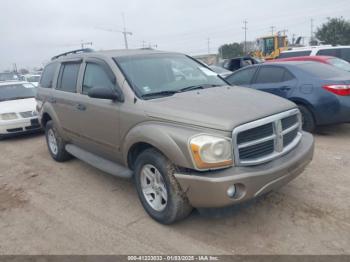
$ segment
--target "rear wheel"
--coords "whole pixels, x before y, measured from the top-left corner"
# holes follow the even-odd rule
[[[190,213],[192,209],[184,192],[183,192],[174,175],[176,168],[168,159],[155,149],[147,149],[139,155],[136,161],[135,170],[135,183],[139,198],[146,212],[155,220],[163,224],[171,224],[187,217]]]
[[[315,131],[316,125],[314,118],[310,110],[306,107],[302,105],[298,105],[300,111],[302,116],[302,124],[303,130],[308,131],[306,132],[311,132]]]
[[[54,125],[53,121],[50,121],[46,124],[45,129],[45,133],[48,149],[53,159],[59,162],[63,162],[68,160],[72,158],[72,156],[65,150],[65,146],[66,144],[63,139],[59,134],[57,130]]]

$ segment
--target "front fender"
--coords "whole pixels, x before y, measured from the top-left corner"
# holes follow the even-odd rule
[[[146,122],[136,126],[129,131],[123,140],[122,150],[123,154],[123,161],[127,166],[128,160],[128,153],[132,146],[138,143],[147,143],[161,151],[170,161],[176,165],[181,167],[194,169],[194,167],[188,147],[188,142],[189,138],[196,134],[201,133],[201,131],[183,126],[178,126],[164,123]]]
[[[39,120],[41,124],[42,118],[45,113],[49,115],[51,119],[54,123],[60,135],[65,139],[66,139],[64,129],[63,131],[61,123],[53,107],[50,103],[45,102],[42,107],[39,113],[40,117]]]

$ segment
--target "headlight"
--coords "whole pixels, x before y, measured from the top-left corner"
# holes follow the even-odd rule
[[[234,165],[233,164],[233,159],[232,144],[231,139],[202,134],[194,137],[189,141],[189,145],[193,160],[195,165],[197,169],[204,170],[214,168],[222,168]]]
[[[3,120],[11,120],[16,119],[18,118],[16,113],[3,113],[5,114],[0,114],[0,119]]]

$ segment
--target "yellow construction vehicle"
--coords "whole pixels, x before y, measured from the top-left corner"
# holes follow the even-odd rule
[[[252,56],[257,57],[261,59],[270,60],[277,58],[280,54],[283,51],[288,49],[288,43],[287,36],[278,34],[276,34],[276,35],[264,37],[257,39],[257,44],[258,50],[256,51],[251,54]]]

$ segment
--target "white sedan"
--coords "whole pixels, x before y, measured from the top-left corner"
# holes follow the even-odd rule
[[[36,89],[34,85],[30,83],[26,82],[0,82],[0,138],[2,138],[18,134],[35,132],[41,130],[41,127],[38,120],[36,109],[36,102],[35,97],[36,93]]]

